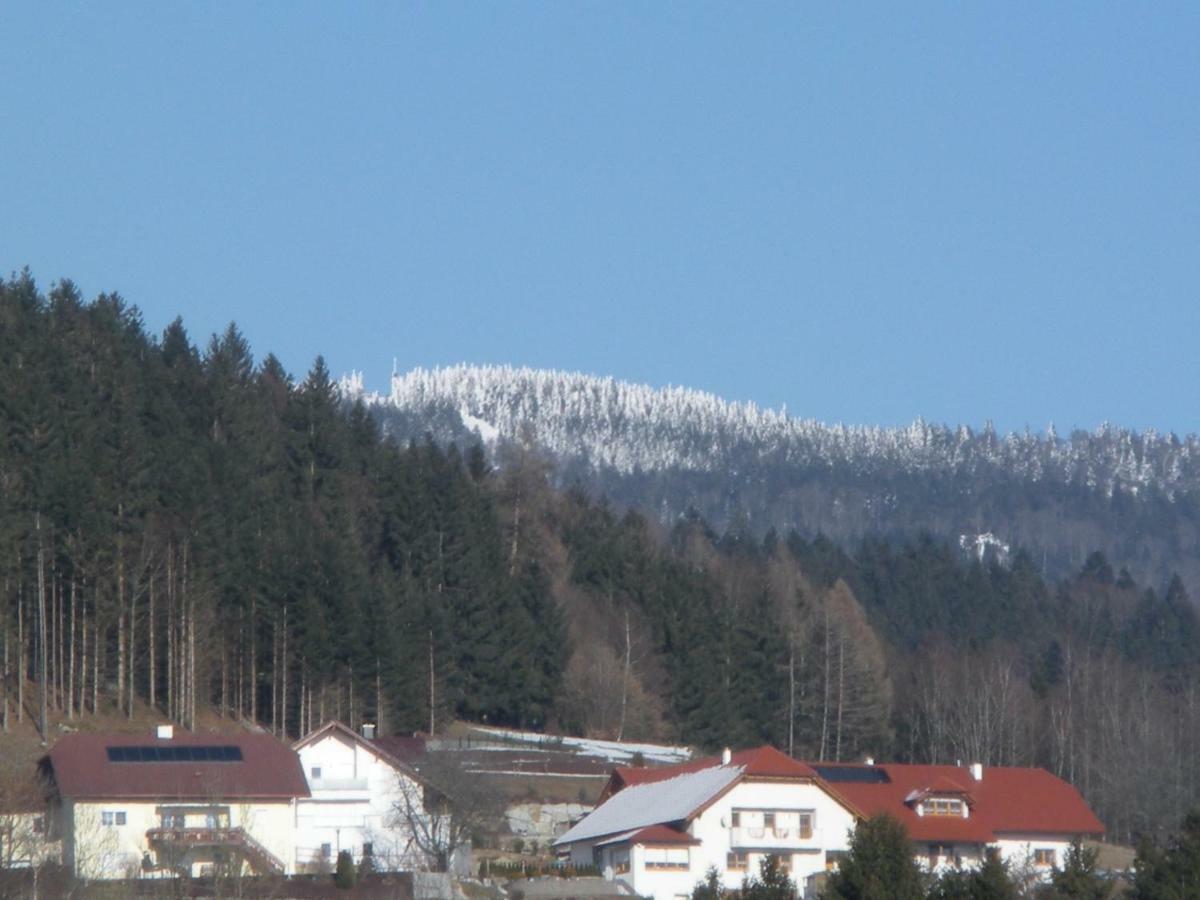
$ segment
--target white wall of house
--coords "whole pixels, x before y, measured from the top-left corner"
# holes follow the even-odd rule
[[[854,815],[817,785],[793,782],[746,780],[738,784],[696,818],[690,831],[703,843],[695,849],[702,858],[700,876],[711,866],[718,869],[727,888],[739,888],[749,874],[757,874],[762,858],[769,853],[790,858],[791,878],[802,889],[808,876],[825,871],[827,852],[848,850],[848,838],[855,824]],[[762,816],[769,811],[775,813],[778,821],[788,822],[779,813],[811,813],[811,837],[801,837],[796,827],[777,826],[779,836],[762,825]],[[748,854],[745,871],[727,868],[727,853],[739,850]],[[737,809],[742,821],[737,829],[733,825],[733,813]]]
[[[918,842],[916,860],[925,870],[935,874],[951,871],[957,868],[972,869],[982,865],[984,849],[983,845],[972,843]]]
[[[630,872],[617,878],[632,886],[639,896],[653,897],[657,900],[671,900],[690,897],[693,887],[704,877],[706,870],[704,865],[705,855],[699,846],[647,846],[639,845],[631,848]],[[676,869],[679,864],[686,867]]]
[[[420,788],[386,758],[362,743],[338,731],[331,731],[297,750],[312,797],[297,800],[295,863],[302,869],[334,864],[339,850],[349,851],[357,862],[362,858],[365,846],[369,846],[377,867],[389,870],[424,868],[425,861],[397,812],[402,803],[406,784],[413,798],[420,798]]]
[[[143,855],[148,852],[157,858],[146,834],[150,831],[164,826],[164,811],[174,818],[167,824],[176,828],[240,828],[281,862],[289,874],[293,871],[295,822],[295,801],[285,800],[277,802],[215,799],[200,801],[63,801],[62,822],[64,830],[64,863],[80,877],[90,879],[114,879],[174,875],[170,873],[145,873],[142,868]],[[211,859],[198,854],[193,866],[193,874],[200,874],[200,868]]]
[[[992,846],[998,849],[1002,859],[1009,864],[1013,872],[1028,873],[1044,880],[1050,876],[1052,869],[1056,866],[1060,868],[1064,865],[1071,842],[1069,837],[1062,835],[1008,833],[998,836],[999,840]]]
[[[792,880],[802,891],[811,876],[826,871],[827,852],[848,850],[848,837],[854,826],[854,816],[832,797],[815,784],[781,781],[747,780],[737,784],[694,819],[689,828],[690,836],[700,841],[698,845],[662,847],[640,845],[630,848],[628,871],[620,871],[620,857],[628,845],[601,847],[600,864],[604,878],[626,882],[638,895],[666,900],[690,894],[695,884],[704,878],[711,867],[717,870],[726,888],[739,889],[747,877],[758,872],[762,860],[767,854],[782,856],[789,867]],[[571,845],[571,861],[576,864],[594,864],[594,842],[579,842]],[[729,866],[728,854],[737,850],[745,855],[744,865]],[[799,826],[799,815],[808,816],[812,832],[804,837]],[[765,825],[767,813],[775,816],[777,825],[773,830]],[[737,810],[739,822],[735,827],[733,811]],[[686,858],[686,868],[676,867]],[[663,850],[670,851],[663,861]]]

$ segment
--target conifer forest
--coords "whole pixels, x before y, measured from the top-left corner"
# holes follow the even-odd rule
[[[384,733],[431,732],[456,719],[617,738],[669,739],[708,748],[770,743],[808,760],[858,758],[1044,766],[1078,786],[1116,840],[1165,833],[1200,800],[1200,645],[1195,607],[1179,577],[1148,585],[1098,551],[1063,579],[1044,574],[1035,546],[1014,549],[1007,559],[984,558],[919,532],[836,543],[819,532],[711,528],[698,513],[656,522],[561,480],[536,446],[515,443],[492,452],[480,445],[385,438],[372,411],[342,391],[319,357],[303,375],[292,375],[270,354],[258,358],[235,326],[200,342],[177,320],[159,334],[149,333],[137,310],[112,293],[86,300],[69,281],[41,290],[27,271],[0,282],[0,608],[4,728],[41,715],[41,701],[66,720],[153,710],[186,726],[205,714],[253,722],[291,738],[330,718],[377,722]]]

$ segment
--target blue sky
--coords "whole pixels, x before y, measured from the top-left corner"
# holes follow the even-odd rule
[[[42,285],[70,276],[88,296],[114,289],[139,306],[156,333],[179,313],[198,342],[235,319],[260,356],[271,350],[298,376],[323,352],[334,372],[363,369],[369,387],[384,388],[394,357],[402,368],[469,361],[568,368],[655,384],[680,383],[830,421],[889,424],[925,419],[1013,428],[1092,426],[1102,422],[1200,432],[1200,4],[725,4],[643,3],[447,4],[121,4],[4,4],[0,9],[0,272],[30,266]]]

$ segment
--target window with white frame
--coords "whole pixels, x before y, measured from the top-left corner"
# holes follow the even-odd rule
[[[690,866],[690,853],[689,848],[661,847],[645,847],[644,864],[647,869],[664,870],[687,870]]]
[[[126,811],[118,811],[106,810],[101,812],[101,822],[102,826],[124,826],[126,823]]]

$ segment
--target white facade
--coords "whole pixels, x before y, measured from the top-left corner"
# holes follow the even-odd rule
[[[380,870],[405,870],[425,868],[425,858],[414,843],[399,811],[403,806],[406,792],[418,804],[422,789],[399,764],[348,729],[326,726],[295,745],[312,797],[297,800],[295,863],[302,871],[334,866],[339,851],[349,851],[356,862],[369,854]]]
[[[639,895],[665,900],[688,895],[710,868],[716,868],[724,885],[730,889],[740,888],[747,877],[757,874],[763,857],[777,855],[802,892],[814,876],[826,871],[831,854],[846,851],[855,816],[817,785],[800,781],[745,778],[719,797],[688,822],[687,835],[698,843],[687,845],[653,842],[635,843],[610,836],[570,844],[571,861],[578,865],[598,865],[605,879],[623,882]]]
[[[1020,873],[1027,873],[1042,880],[1048,878],[1054,867],[1062,868],[1066,861],[1066,855],[1071,845],[1071,841],[1062,835],[1030,834],[1005,834],[997,834],[998,839],[992,846],[998,850],[1002,859],[1009,864],[1012,871]]]
[[[223,852],[214,853],[214,846],[238,854],[251,870],[290,874],[295,870],[288,862],[294,858],[295,801],[223,801],[218,799],[204,802],[90,801],[64,800],[61,808],[64,864],[79,877],[87,879],[115,879],[176,876],[175,866],[186,868],[194,876],[204,875]]]

